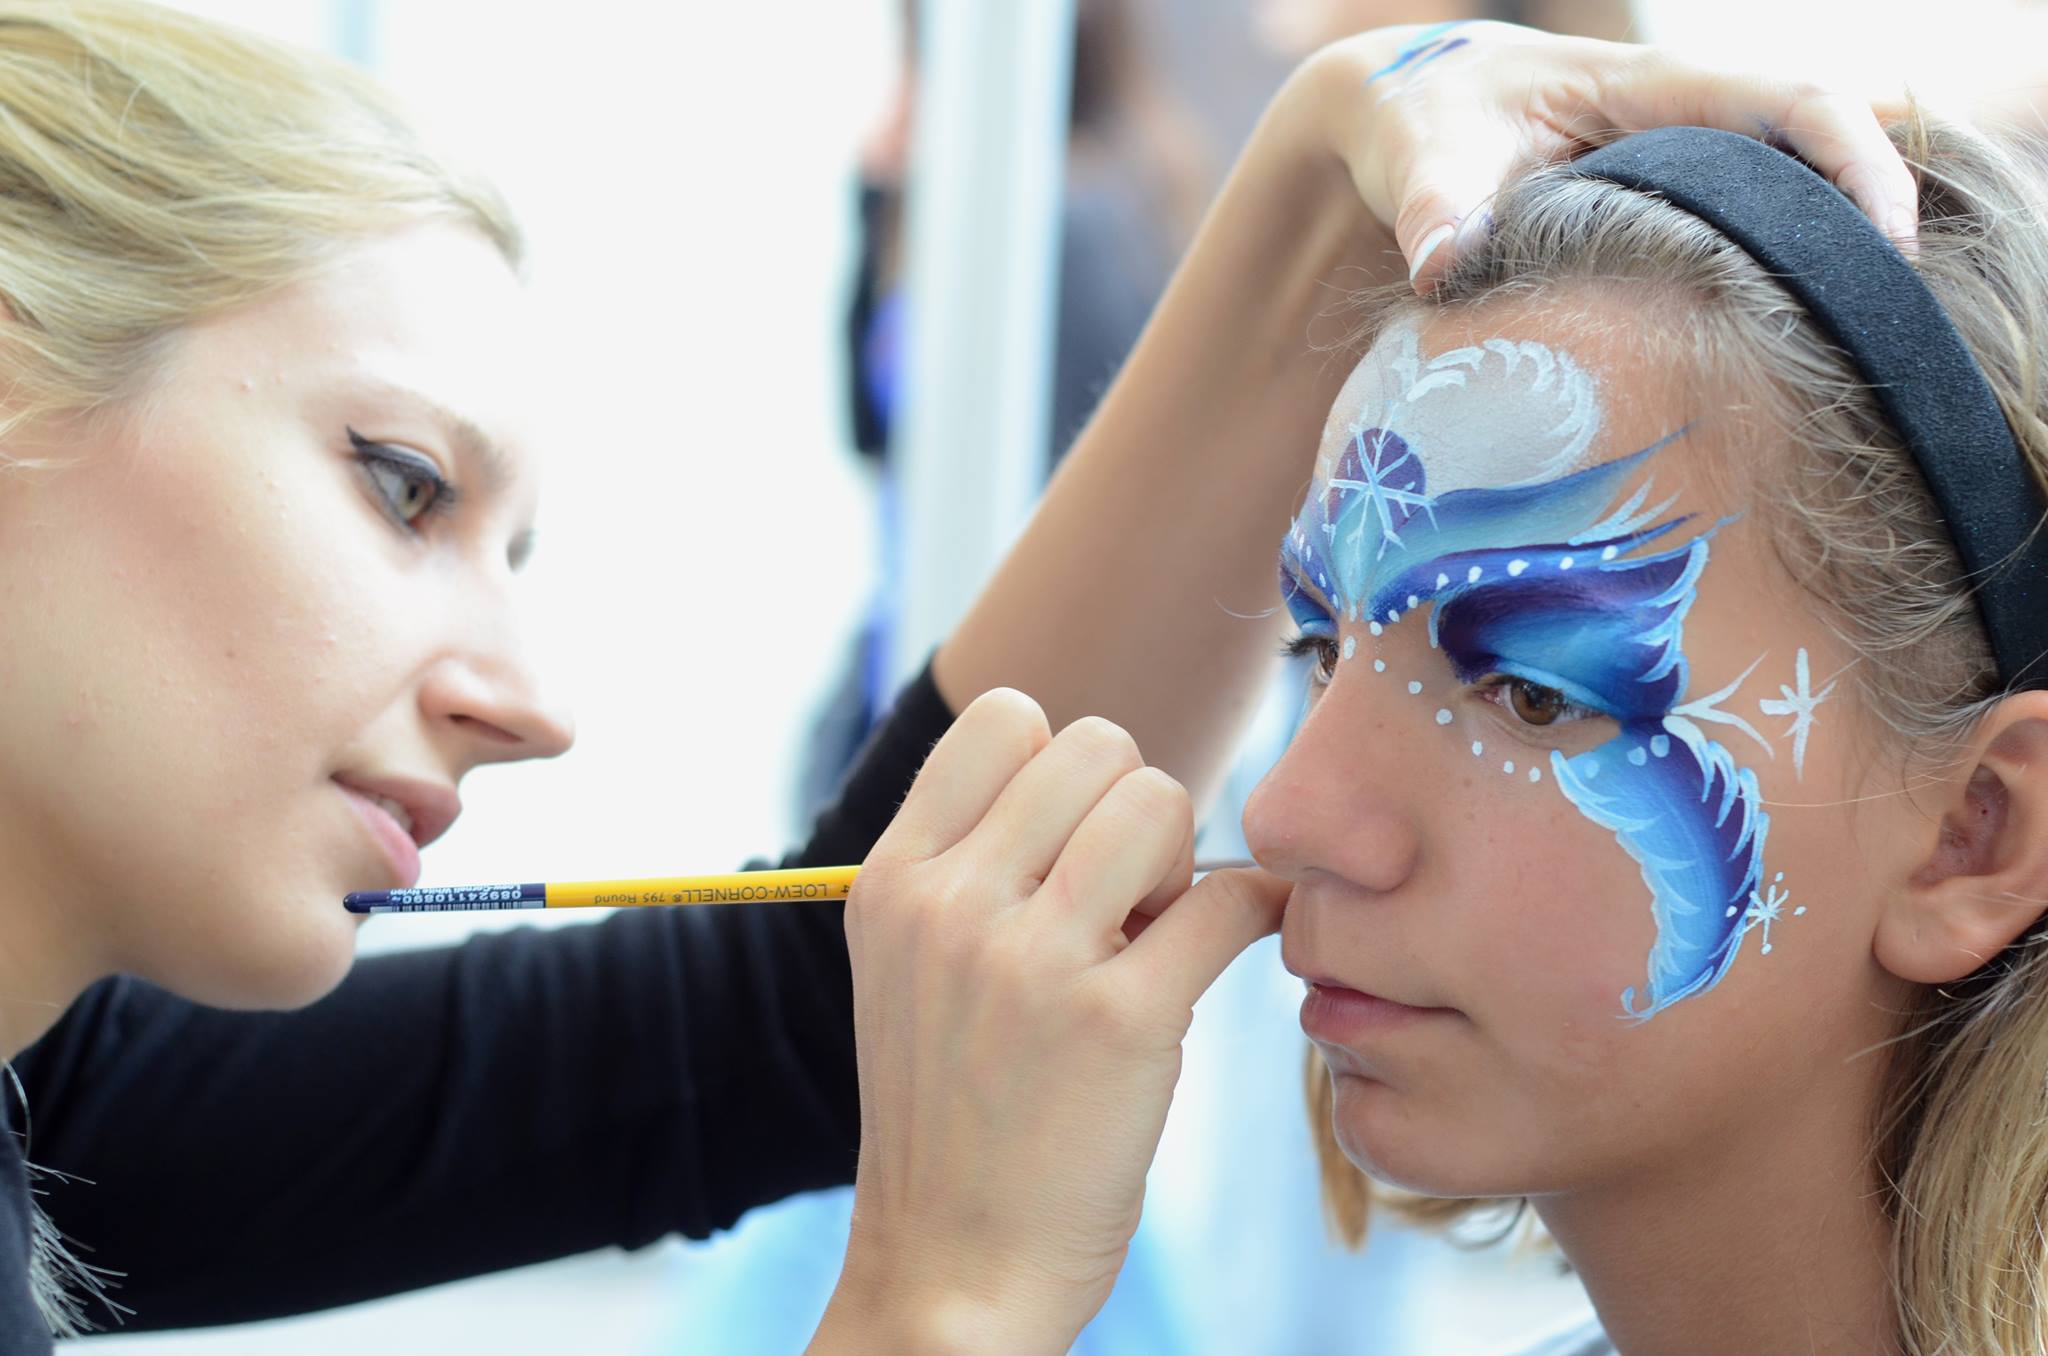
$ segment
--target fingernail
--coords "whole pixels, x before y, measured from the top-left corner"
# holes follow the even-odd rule
[[[1494,228],[1494,218],[1489,210],[1482,209],[1468,214],[1458,225],[1455,235],[1455,252],[1461,254],[1490,237]]]
[[[1412,283],[1431,255],[1453,234],[1454,226],[1450,224],[1444,224],[1430,232],[1420,243],[1410,268],[1409,279]]]

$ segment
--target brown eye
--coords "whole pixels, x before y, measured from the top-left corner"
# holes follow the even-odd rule
[[[1284,645],[1282,652],[1292,658],[1311,657],[1313,661],[1311,677],[1316,684],[1326,684],[1333,679],[1339,656],[1338,640],[1330,636],[1303,634],[1295,637]]]
[[[1557,721],[1570,706],[1562,694],[1555,690],[1519,679],[1509,679],[1507,683],[1509,705],[1516,716],[1525,723],[1534,726],[1547,726]]]

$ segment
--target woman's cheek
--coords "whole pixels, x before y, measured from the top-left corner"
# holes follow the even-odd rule
[[[1586,819],[1549,782],[1527,789],[1544,806],[1537,812],[1518,816],[1513,840],[1497,843],[1499,859],[1513,864],[1514,879],[1496,892],[1493,911],[1498,918],[1497,972],[1513,979],[1514,989],[1540,1000],[1545,1011],[1522,1014],[1555,1030],[1560,1023],[1599,1028],[1622,1016],[1622,990],[1643,984],[1646,959],[1657,937],[1648,890],[1635,863],[1608,832]]]

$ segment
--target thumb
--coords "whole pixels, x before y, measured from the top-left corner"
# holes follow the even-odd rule
[[[1155,919],[1107,965],[1122,972],[1120,983],[1178,1011],[1188,1009],[1238,955],[1259,939],[1278,930],[1292,884],[1253,868],[1213,871]]]

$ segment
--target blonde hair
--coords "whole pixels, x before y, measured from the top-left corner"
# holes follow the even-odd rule
[[[144,388],[167,343],[186,326],[318,274],[351,240],[416,223],[441,220],[473,227],[516,268],[522,255],[518,229],[495,191],[431,155],[376,83],[348,64],[176,11],[129,0],[0,0],[0,470],[44,465],[6,452],[6,435],[43,415],[106,411]],[[87,1297],[117,1308],[104,1292],[113,1279],[74,1258],[61,1235],[35,1205],[29,1285],[40,1314],[56,1336],[72,1336],[85,1327]]]
[[[1859,659],[1849,674],[1866,710],[1885,732],[1885,765],[1903,777],[1918,761],[1946,759],[2002,690],[1962,569],[1919,474],[1856,373],[1783,289],[1746,254],[1702,221],[1649,196],[1549,167],[1508,186],[1495,202],[1493,236],[1458,260],[1432,300],[1440,307],[1588,292],[1626,297],[1649,322],[1642,336],[1749,401],[1745,417],[1772,434],[1773,455],[1748,471],[1768,479],[1757,508],[1788,572],[1806,588],[1815,612]],[[1902,1348],[1910,1354],[2041,1351],[2048,1343],[2048,961],[2039,926],[1962,983],[1928,990],[1885,1050],[1885,1083],[1871,1125],[1872,1184],[1894,1222],[1893,1281]],[[1916,265],[1985,371],[2035,479],[2048,486],[2048,238],[2040,182],[2025,148],[1927,120],[1917,109],[1891,131],[1919,183],[1921,226]],[[1334,1141],[1330,1076],[1311,1050],[1307,1096],[1332,1228],[1355,1247],[1363,1238],[1374,1189]],[[1481,1203],[1399,1198],[1401,1214],[1446,1223]],[[1382,304],[1381,321],[1414,302]]]
[[[312,276],[351,239],[437,218],[474,226],[516,267],[522,252],[517,228],[496,192],[432,156],[375,81],[343,62],[170,9],[126,0],[0,0],[0,326],[0,435],[43,414],[97,410],[133,392],[176,330]]]

